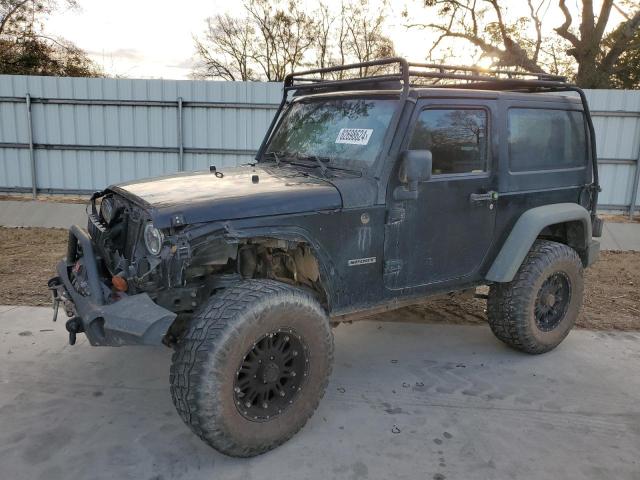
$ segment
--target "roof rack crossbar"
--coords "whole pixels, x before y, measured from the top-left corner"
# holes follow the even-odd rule
[[[421,88],[419,87],[440,88],[475,89],[511,91],[527,90],[530,91],[562,91],[566,90],[569,84],[563,82],[542,80],[543,81],[522,79],[501,79],[497,80],[489,77],[478,81],[465,83],[433,84],[427,85],[415,84],[411,84],[412,87]]]
[[[354,84],[378,82],[384,82],[392,80],[398,80],[402,82],[402,91],[408,90],[408,64],[406,59],[398,57],[392,57],[378,60],[323,68],[319,68],[303,71],[290,73],[286,76],[284,81],[285,91],[300,89],[308,89],[321,88]],[[309,78],[309,75],[343,72],[348,70],[359,70],[359,76],[353,78],[349,78],[334,80],[326,80],[321,77],[315,77]],[[388,72],[384,74],[363,75],[362,71],[373,67],[392,66],[397,64],[397,69],[395,73]]]
[[[366,83],[394,81],[403,81],[403,76],[399,74],[394,75],[378,75],[359,78],[336,80],[327,80],[315,79],[309,80],[310,83],[295,84],[285,87],[285,90],[297,90],[316,89],[341,86],[346,85],[354,85]]]
[[[520,77],[533,77],[539,80],[549,80],[566,82],[566,77],[542,72],[527,72],[499,69],[488,69],[476,66],[464,66],[426,63],[412,62],[408,62],[408,67],[413,67],[438,70],[441,73],[446,74],[447,71],[467,72],[471,72],[488,76],[494,75],[490,78],[500,78],[499,75],[505,75],[509,78]]]

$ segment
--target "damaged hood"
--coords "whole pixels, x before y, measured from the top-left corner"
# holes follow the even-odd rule
[[[109,189],[150,211],[155,226],[159,228],[167,228],[171,226],[225,220],[336,209],[342,206],[341,197],[337,189],[329,182],[283,168],[245,167],[226,168],[217,174],[207,172],[187,173],[145,180],[141,180],[110,187]]]

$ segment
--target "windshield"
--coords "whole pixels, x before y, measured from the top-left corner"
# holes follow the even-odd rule
[[[312,157],[327,163],[329,167],[338,164],[360,167],[366,167],[373,164],[381,148],[384,137],[396,107],[398,100],[384,99],[361,99],[326,99],[311,101],[300,101],[293,104],[287,112],[274,135],[266,153],[274,153],[285,158],[295,157],[299,158]]]

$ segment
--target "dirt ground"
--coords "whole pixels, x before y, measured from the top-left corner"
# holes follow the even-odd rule
[[[88,204],[89,196],[73,195],[38,195],[35,201],[43,202],[56,203]],[[31,194],[0,194],[0,201],[15,201],[32,202],[34,199]]]
[[[63,257],[66,249],[67,231],[60,229],[32,228],[0,228],[0,240],[5,252],[0,259],[0,305],[50,305],[50,295],[46,287],[47,280],[53,275],[56,262]],[[593,329],[640,330],[640,252],[602,252],[600,260],[586,272],[585,306],[577,323],[578,327]],[[398,311],[376,315],[376,319],[413,322],[469,324],[486,322],[485,301],[480,299],[439,299],[423,304],[404,308]]]
[[[640,215],[636,214],[631,219],[628,214],[598,214],[599,217],[604,221],[608,223],[640,223]]]

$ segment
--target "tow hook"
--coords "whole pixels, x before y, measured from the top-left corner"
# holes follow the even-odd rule
[[[84,329],[81,320],[77,317],[73,317],[66,322],[66,328],[69,333],[69,344],[73,346],[76,342],[76,334],[84,332]]]
[[[52,300],[54,313],[53,318],[53,322],[56,322],[58,314],[59,309],[59,305],[62,300],[58,294],[58,289],[62,284],[62,283],[59,277],[54,277],[48,281],[48,288],[51,292],[52,296]]]

